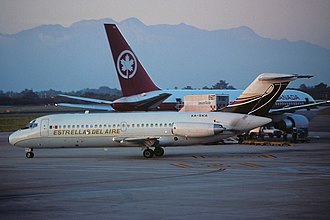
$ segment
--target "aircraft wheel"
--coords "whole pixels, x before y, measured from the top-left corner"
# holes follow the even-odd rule
[[[32,152],[27,152],[26,155],[27,158],[33,158],[34,157],[34,153]]]
[[[150,149],[146,149],[145,151],[144,149],[143,156],[146,158],[152,158],[154,154],[154,151]]]
[[[160,147],[156,147],[154,150],[154,154],[158,157],[160,157],[164,155],[164,149]]]

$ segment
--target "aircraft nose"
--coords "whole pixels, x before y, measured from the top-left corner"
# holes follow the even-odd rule
[[[18,142],[19,138],[17,132],[12,133],[9,137],[9,143],[12,145],[14,145]]]

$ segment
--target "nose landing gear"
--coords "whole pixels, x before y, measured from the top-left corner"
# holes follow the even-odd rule
[[[29,158],[33,158],[34,157],[33,148],[29,148],[25,149],[26,151],[26,157]]]

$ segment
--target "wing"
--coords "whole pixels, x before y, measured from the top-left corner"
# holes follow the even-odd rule
[[[307,109],[309,108],[323,105],[328,104],[330,103],[330,100],[325,101],[318,102],[302,105],[289,107],[285,107],[278,109],[272,109],[268,112],[271,114],[276,114],[287,113],[291,113],[295,111],[296,110],[303,109]]]
[[[133,146],[149,147],[154,146],[154,145],[159,143],[159,138],[161,137],[114,137],[113,140],[114,141],[124,145],[128,145],[130,146],[135,145]]]
[[[162,102],[170,96],[172,95],[168,93],[163,93],[156,96],[155,96],[151,98],[145,100],[139,101],[141,102],[136,103],[136,108],[139,110],[153,110],[157,108]]]
[[[55,106],[69,107],[74,108],[79,108],[89,110],[95,110],[110,111],[114,111],[114,109],[109,105],[101,105],[85,104],[78,104],[62,103],[56,103]]]
[[[141,94],[133,96],[127,97],[123,97],[114,101],[112,105],[115,110],[118,111],[148,111],[157,110],[160,104],[164,102],[164,100],[168,98],[168,97],[172,95],[168,93],[163,93],[159,94],[151,94],[147,95]]]
[[[136,101],[137,100],[131,101],[127,98],[129,97],[125,97],[115,100],[114,102],[110,101],[90,98],[80,97],[60,94],[59,96],[77,100],[96,103],[101,104],[107,104],[105,105],[100,105],[80,104],[58,103],[55,105],[60,106],[78,108],[98,110],[115,111],[113,110],[122,111],[148,111],[157,109],[157,107],[167,98],[172,95],[168,93],[161,93],[161,94],[153,96],[149,98],[144,99]],[[106,105],[112,105],[111,107]]]
[[[63,97],[65,97],[71,99],[73,99],[83,101],[96,103],[101,104],[108,104],[110,105],[114,102],[110,101],[97,99],[89,98],[74,96],[67,95],[61,94],[57,95]]]

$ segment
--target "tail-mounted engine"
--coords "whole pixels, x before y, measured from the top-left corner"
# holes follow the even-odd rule
[[[207,137],[215,135],[222,133],[225,129],[221,124],[208,123],[196,122],[178,122],[173,124],[172,131],[173,134],[178,136],[191,137]]]

